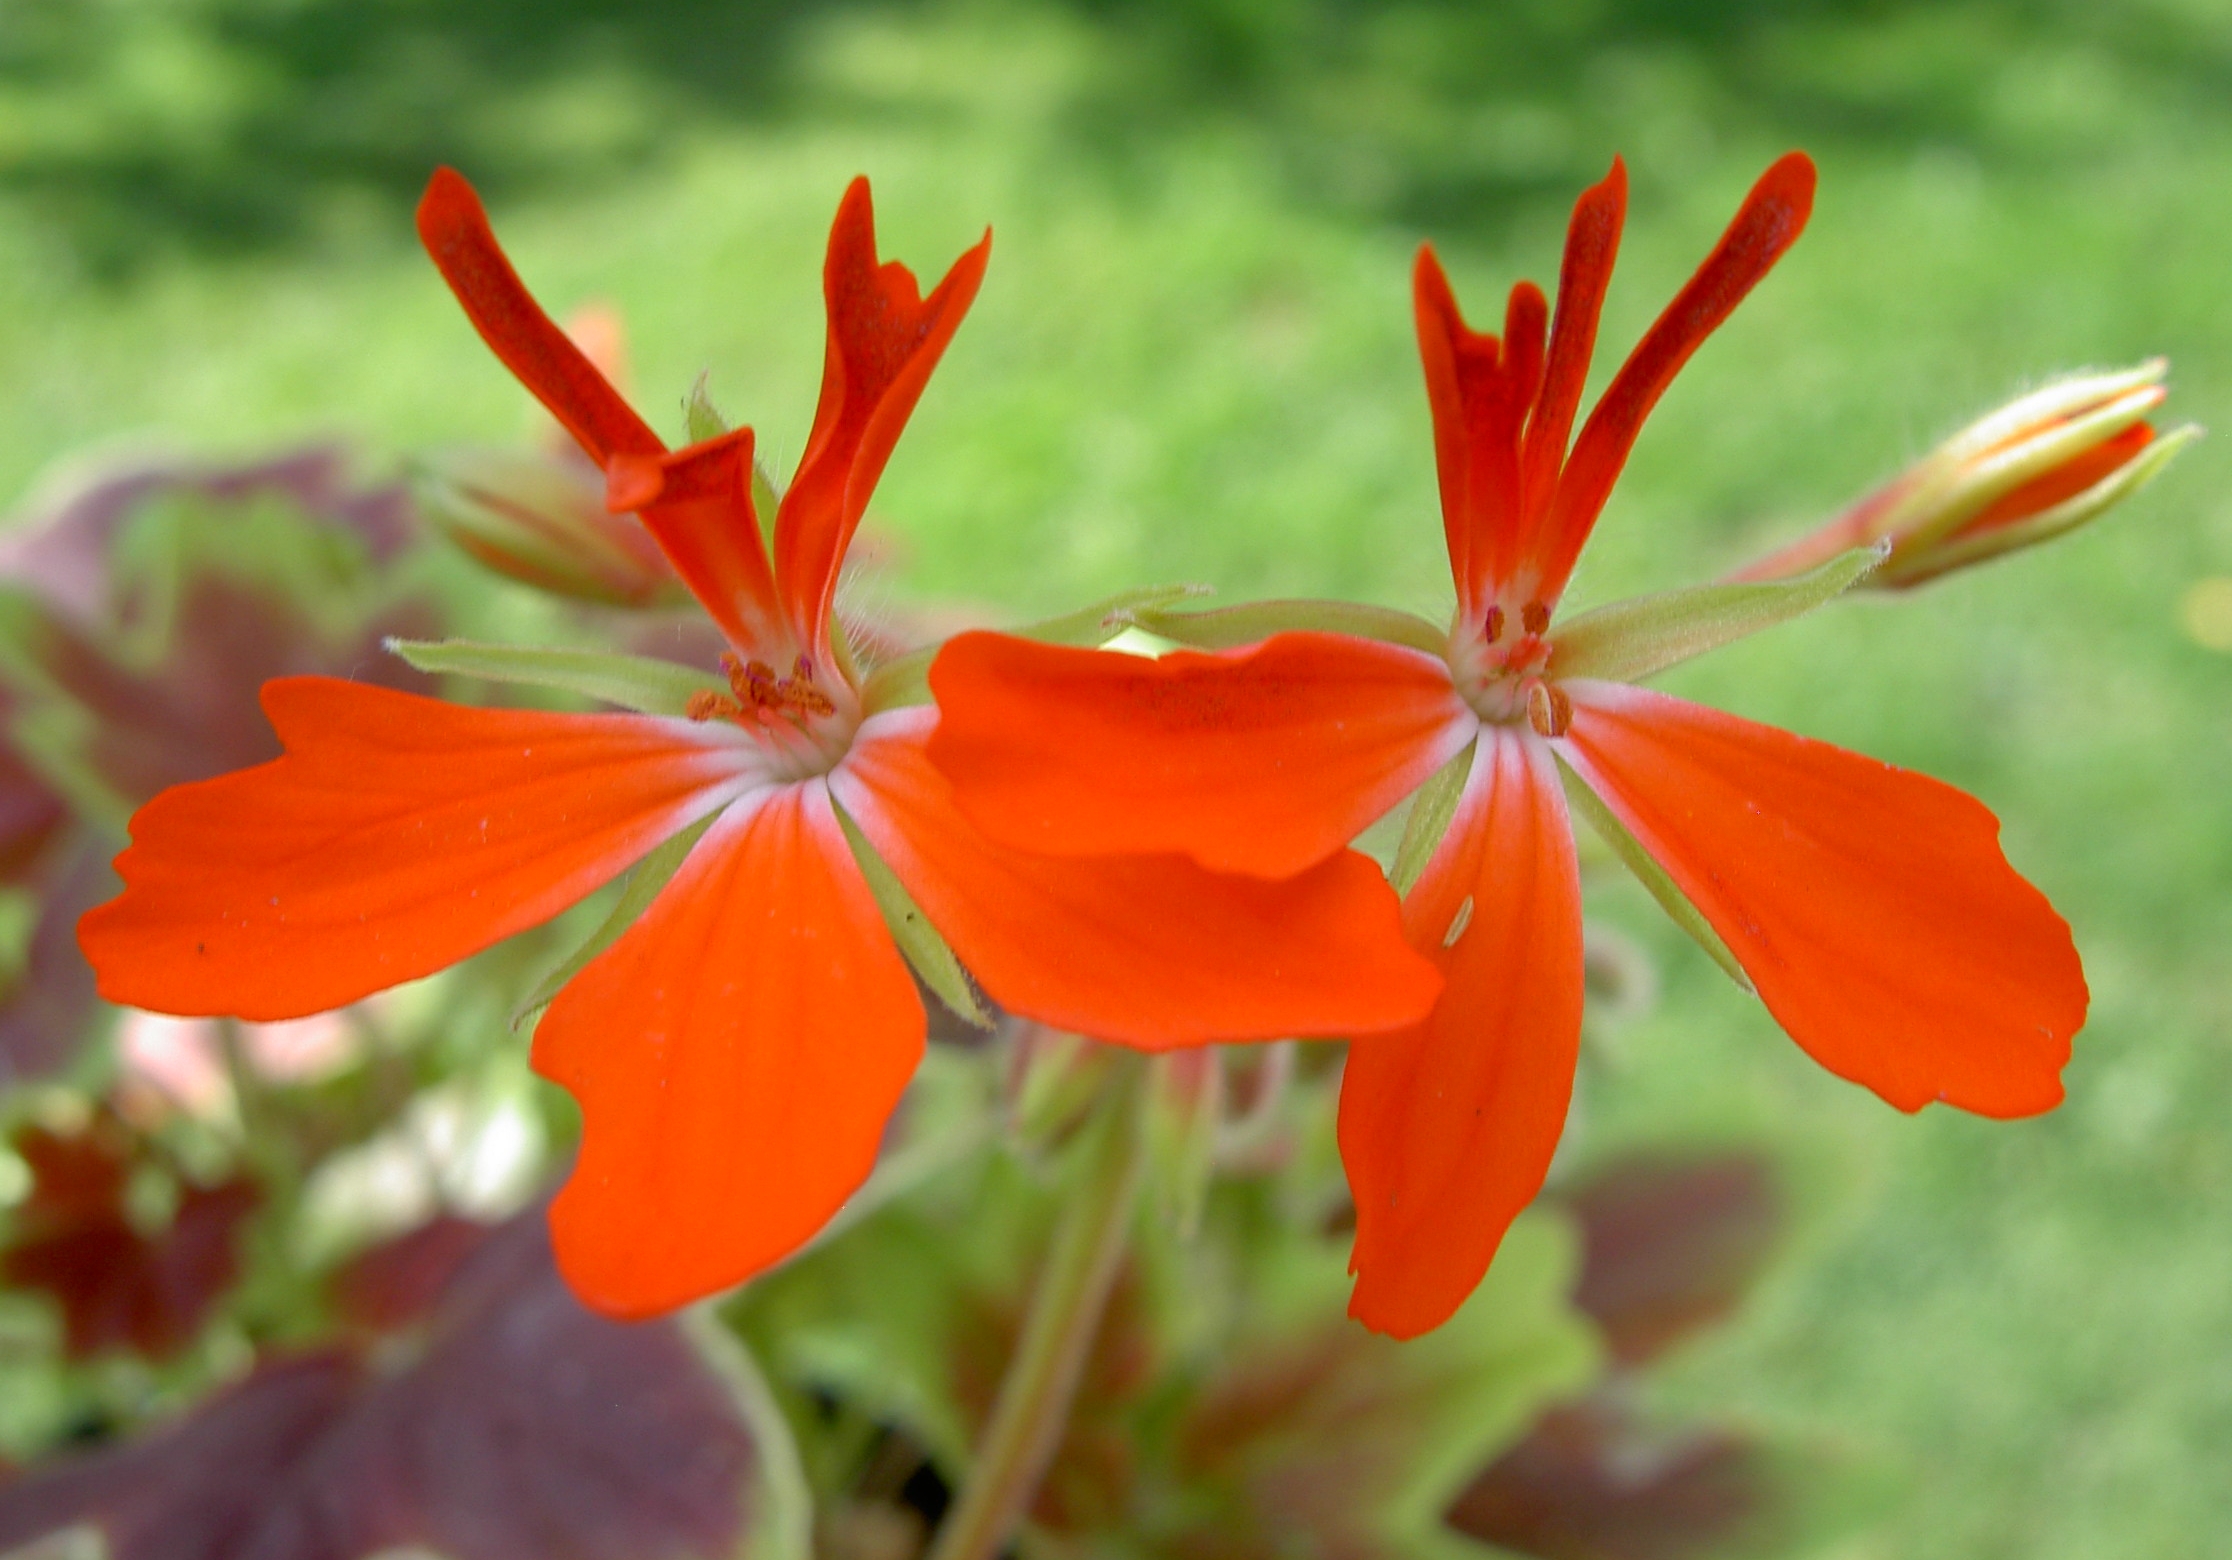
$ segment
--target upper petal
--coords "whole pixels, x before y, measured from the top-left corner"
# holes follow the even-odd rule
[[[1285,882],[1219,875],[1173,855],[1062,859],[1012,850],[981,835],[955,807],[950,788],[923,751],[937,712],[918,707],[873,716],[830,783],[839,800],[973,974],[1003,1007],[1095,1038],[1149,1048],[1303,1035],[1378,1033],[1419,1019],[1440,989],[1431,967],[1403,943],[1396,900],[1375,866],[1356,853],[1342,852]]]
[[[1561,471],[1535,543],[1538,599],[1548,604],[1556,601],[1649,413],[1682,366],[1799,237],[1810,215],[1816,180],[1815,166],[1803,153],[1793,152],[1776,161],[1757,181],[1714,250],[1636,346],[1591,413]]]
[[[477,195],[463,176],[444,166],[434,173],[418,207],[417,224],[422,242],[485,343],[601,466],[616,454],[661,454],[665,446],[589,359],[533,299],[498,245]]]
[[[806,448],[775,522],[775,572],[791,615],[807,637],[809,650],[820,653],[842,557],[901,431],[980,285],[989,253],[990,234],[960,257],[926,299],[905,265],[878,262],[869,185],[857,177],[841,200],[824,262],[828,333],[823,386]]]
[[[470,708],[334,679],[299,677],[267,682],[262,701],[287,752],[275,762],[162,792],[133,818],[133,844],[116,859],[126,891],[82,920],[79,937],[108,1001],[163,1012],[278,1020],[329,1009],[446,966],[566,908],[665,838],[742,790],[742,749],[684,721],[633,715],[580,715]]]
[[[2063,1097],[2059,1075],[2087,1008],[2086,982],[2066,924],[2002,856],[1996,818],[1974,799],[1937,781],[1830,746],[1632,686],[1567,682],[1575,714],[1560,751],[1718,930],[1779,1022],[1818,1062],[1909,1111],[1937,1099],[1990,1116],[2018,1116],[2050,1109]]]
[[[711,828],[641,919],[560,993],[535,1034],[534,1067],[580,1102],[585,1126],[579,1160],[550,1212],[560,1266],[580,1297],[608,1315],[646,1317],[739,1282],[795,1250],[819,1229],[872,1170],[886,1122],[923,1054],[926,1025],[921,1003],[819,783],[788,785],[734,807]]]
[[[1415,649],[1333,634],[1291,631],[1236,652],[1174,652],[1158,659],[1045,645],[989,633],[961,634],[942,650],[929,677],[943,715],[930,750],[967,818],[1003,844],[1061,856],[1181,852],[1215,870],[1269,877],[1289,876],[1335,853],[1470,742],[1478,721],[1457,696],[1445,663]]]
[[[678,574],[739,653],[788,661],[799,642],[777,593],[753,498],[754,432],[743,428],[665,455],[616,458],[608,468],[607,502],[610,509],[636,511]]]
[[[1448,988],[1423,1025],[1351,1048],[1342,1085],[1338,1138],[1358,1209],[1351,1314],[1376,1330],[1405,1338],[1444,1322],[1479,1283],[1512,1220],[1539,1192],[1564,1126],[1573,1081],[1583,1001],[1583,955],[1577,866],[1563,797],[1547,747],[1527,734],[1488,727],[1451,828],[1403,908],[1406,932],[1446,975]]]

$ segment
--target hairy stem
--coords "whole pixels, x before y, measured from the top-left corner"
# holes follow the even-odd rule
[[[1060,1441],[1082,1370],[1096,1333],[1128,1239],[1145,1159],[1139,1064],[1127,1056],[1113,1073],[1081,1137],[1077,1176],[1036,1283],[1019,1341],[955,1505],[945,1515],[927,1560],[995,1560],[1019,1524]]]

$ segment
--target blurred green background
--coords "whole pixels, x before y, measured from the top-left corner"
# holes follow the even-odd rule
[[[1985,407],[2057,370],[2171,355],[2174,417],[2223,424],[2232,408],[2232,7],[2221,0],[1565,0],[1372,6],[1325,0],[1011,0],[882,6],[747,0],[0,0],[0,507],[14,506],[59,456],[131,439],[228,454],[340,430],[378,462],[426,444],[517,436],[523,398],[472,335],[410,238],[408,209],[433,162],[455,162],[480,184],[523,272],[553,306],[609,299],[629,321],[638,399],[672,437],[697,372],[784,466],[800,445],[819,375],[819,246],[845,178],[874,177],[886,250],[934,274],[989,221],[998,233],[989,281],[889,471],[877,513],[901,547],[891,600],[958,599],[1000,615],[1061,608],[1141,580],[1203,579],[1229,594],[1313,591],[1447,610],[1426,414],[1408,328],[1407,257],[1431,236],[1479,318],[1518,274],[1551,280],[1567,203],[1620,150],[1636,193],[1603,340],[1614,361],[1713,240],[1757,170],[1795,143],[1823,167],[1811,233],[1665,399],[1598,533],[1576,600],[1700,579],[1803,527]],[[1673,1399],[1829,1434],[1892,1469],[1899,1495],[1853,1557],[2205,1557],[2232,1541],[2232,660],[2181,628],[2180,602],[2199,579],[2232,574],[2222,443],[2204,443],[2123,513],[2072,541],[1898,602],[1849,604],[1680,672],[1675,690],[1923,769],[1978,793],[2005,819],[2008,850],[2074,923],[2096,997],[2059,1113],[2024,1124],[1896,1113],[1816,1069],[1635,894],[1607,891],[1598,910],[1660,954],[1663,1001],[1588,1073],[1580,1153],[1646,1135],[1765,1135],[1794,1155],[1815,1195],[1804,1245],[1740,1325],[1690,1353],[1667,1384]]]

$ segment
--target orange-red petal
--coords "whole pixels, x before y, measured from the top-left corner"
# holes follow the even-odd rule
[[[439,969],[557,913],[741,789],[739,748],[685,722],[648,717],[476,709],[329,678],[296,677],[266,683],[262,702],[287,752],[274,762],[161,793],[133,818],[133,844],[117,858],[125,892],[80,921],[80,939],[107,1000],[161,1012],[279,1020],[325,1010]]]
[[[1342,1085],[1338,1138],[1358,1209],[1351,1314],[1377,1331],[1407,1339],[1445,1322],[1479,1283],[1511,1222],[1540,1190],[1565,1122],[1575,1068],[1583,999],[1582,933],[1576,860],[1563,797],[1548,749],[1528,734],[1487,729],[1452,827],[1404,906],[1405,929],[1446,974],[1448,989],[1423,1025],[1351,1048]]]
[[[1824,744],[1632,686],[1568,682],[1575,715],[1560,750],[1719,932],[1782,1027],[1822,1065],[1910,1112],[1936,1099],[1992,1117],[2015,1117],[2049,1110],[2062,1099],[2061,1071],[2088,1004],[2083,973],[2066,924],[2002,855],[1996,818],[1973,798],[1940,782]]]
[[[1431,966],[1404,944],[1395,897],[1371,861],[1344,851],[1282,883],[1215,874],[1172,855],[1061,859],[1015,851],[984,838],[954,807],[949,785],[923,752],[937,713],[920,706],[872,717],[830,783],[839,800],[988,993],[1006,1009],[1097,1038],[1150,1049],[1296,1035],[1377,1033],[1414,1022],[1428,1010],[1440,988]]]
[[[787,665],[798,644],[777,593],[753,498],[754,433],[742,428],[666,455],[616,457],[607,468],[607,505],[614,511],[635,510],[681,578],[739,653]]]
[[[911,271],[897,262],[878,263],[870,192],[866,178],[856,178],[841,200],[824,262],[828,333],[823,386],[806,448],[775,522],[775,573],[792,617],[820,654],[841,560],[900,433],[981,283],[990,248],[990,233],[958,259],[926,299]]]
[[[418,207],[417,224],[422,242],[485,343],[601,466],[616,454],[660,454],[665,446],[589,359],[532,298],[497,243],[477,195],[463,176],[444,166],[434,173]]]
[[[1525,432],[1521,468],[1527,513],[1539,516],[1555,486],[1592,358],[1603,305],[1616,259],[1626,211],[1628,188],[1624,162],[1616,156],[1606,178],[1582,193],[1569,220],[1541,391]]]
[[[1594,408],[1561,472],[1535,545],[1540,597],[1546,604],[1556,601],[1649,413],[1682,366],[1799,237],[1810,215],[1816,180],[1815,166],[1803,153],[1793,152],[1776,161],[1757,181],[1714,250],[1638,344]]]
[[[925,1048],[925,1017],[914,987],[819,784],[807,781],[736,805],[712,827],[641,919],[558,995],[535,1035],[534,1067],[581,1103],[584,1128],[580,1158],[550,1212],[559,1265],[577,1294],[596,1309],[621,1317],[652,1316],[741,1281],[795,1250],[821,1228],[871,1171],[885,1127]]]
[[[990,633],[961,634],[941,651],[929,678],[944,715],[930,749],[969,819],[1002,844],[1057,855],[1185,853],[1213,870],[1269,877],[1289,876],[1337,852],[1471,741],[1478,720],[1456,695],[1446,664],[1416,649],[1335,634],[1291,631],[1236,652],[1174,652],[1157,659],[1045,645]]]

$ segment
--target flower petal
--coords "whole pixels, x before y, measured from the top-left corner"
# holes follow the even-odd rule
[[[1395,897],[1370,861],[1345,851],[1280,884],[1214,874],[1177,855],[1063,859],[1016,852],[984,838],[954,806],[950,787],[923,751],[937,712],[916,706],[871,717],[830,783],[837,798],[982,985],[1001,1007],[1097,1038],[1150,1049],[1223,1041],[1386,1031],[1420,1018],[1440,989],[1429,965],[1403,944]]]
[[[1603,304],[1613,270],[1624,223],[1628,189],[1625,163],[1616,156],[1605,179],[1582,193],[1569,220],[1542,387],[1523,439],[1522,470],[1528,514],[1540,515],[1556,482],[1593,354]]]
[[[126,891],[82,920],[79,937],[108,1001],[162,1012],[279,1020],[325,1010],[444,967],[570,906],[659,842],[741,791],[747,751],[709,728],[656,717],[474,709],[333,679],[300,677],[266,683],[262,704],[288,751],[268,764],[163,792],[134,817],[132,845],[116,860]]]
[[[1535,545],[1539,598],[1547,605],[1556,601],[1649,413],[1682,366],[1799,237],[1810,214],[1816,179],[1814,164],[1803,153],[1793,152],[1778,160],[1758,180],[1714,250],[1637,345],[1592,412],[1561,472]]]
[[[787,1255],[814,1235],[871,1171],[885,1126],[925,1049],[926,1015],[819,783],[784,786],[724,813],[643,917],[556,998],[534,1038],[534,1068],[580,1101],[585,1123],[580,1159],[550,1213],[560,1267],[584,1302],[613,1316],[647,1317],[739,1282]]]
[[[1774,1017],[1819,1063],[1910,1112],[1935,1099],[1992,1117],[2024,1116],[2052,1108],[2063,1097],[2059,1075],[2087,1008],[2087,986],[2066,924],[2000,853],[1997,819],[1974,799],[1934,780],[1827,745],[1635,687],[1579,681],[1566,683],[1576,713],[1559,751],[1677,882],[1742,963]]]
[[[608,468],[607,507],[637,512],[675,570],[740,654],[770,658],[786,666],[797,647],[796,632],[784,615],[754,503],[754,432],[741,428],[666,455],[619,457]]]
[[[1418,650],[1340,635],[1289,631],[1237,652],[1174,652],[1158,659],[1044,645],[980,631],[955,637],[939,655],[929,678],[944,715],[930,749],[968,819],[1004,845],[1063,856],[1182,853],[1217,871],[1283,878],[1335,853],[1470,742],[1479,722],[1456,695],[1445,663]]]
[[[1500,726],[1484,731],[1466,792],[1446,840],[1404,906],[1405,930],[1447,975],[1448,989],[1424,1023],[1413,1030],[1351,1047],[1342,1086],[1338,1139],[1358,1208],[1351,1314],[1377,1331],[1408,1338],[1441,1325],[1477,1286],[1512,1220],[1539,1192],[1563,1128],[1574,1077],[1583,999],[1583,955],[1577,865],[1562,793],[1547,746],[1530,736]]]
[[[1462,613],[1469,618],[1479,615],[1516,560],[1523,522],[1520,483],[1520,432],[1541,382],[1546,302],[1533,283],[1520,282],[1508,296],[1505,340],[1467,328],[1442,267],[1431,246],[1421,246],[1414,269],[1414,318],[1433,419],[1438,473],[1447,543]]]
[[[417,211],[417,225],[423,244],[486,344],[601,466],[618,454],[662,454],[664,445],[576,345],[536,303],[499,247],[477,195],[463,176],[444,166],[433,174]]]
[[[807,446],[776,520],[775,571],[793,622],[807,635],[809,651],[822,654],[838,571],[850,540],[903,427],[980,285],[989,253],[990,234],[961,256],[926,299],[909,269],[895,262],[878,264],[869,185],[857,177],[843,196],[831,233],[824,270],[828,333],[823,387]]]

